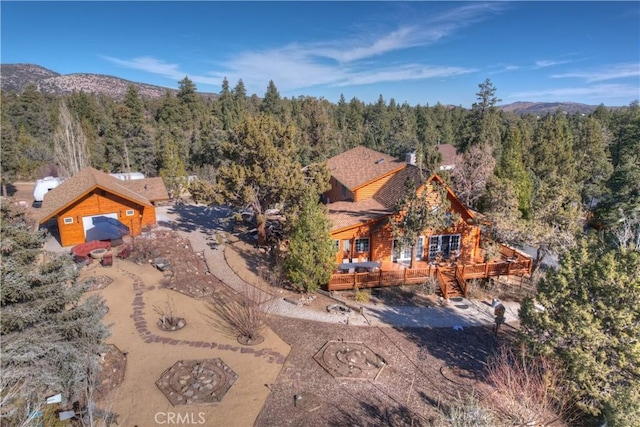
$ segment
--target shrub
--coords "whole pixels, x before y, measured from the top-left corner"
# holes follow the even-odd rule
[[[367,303],[370,301],[371,297],[371,292],[368,290],[361,290],[356,288],[354,297],[355,301],[362,303]]]

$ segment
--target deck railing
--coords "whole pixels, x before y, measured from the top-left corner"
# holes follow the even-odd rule
[[[344,290],[351,289],[355,287],[364,288],[405,285],[408,284],[417,284],[425,282],[429,276],[435,275],[437,269],[434,265],[427,268],[411,269],[401,269],[397,270],[355,273],[333,273],[328,285],[328,290]]]
[[[448,294],[448,282],[444,277],[442,271],[439,269],[437,269],[436,274],[437,280],[441,290],[442,294],[445,298]]]
[[[356,287],[365,288],[406,285],[424,283],[429,276],[442,274],[437,266],[430,266],[426,268],[411,269],[407,268],[398,270],[354,273],[336,273],[332,275],[328,285],[328,291],[352,289]],[[523,276],[531,273],[532,260],[514,249],[501,245],[500,251],[506,260],[473,264],[459,264],[455,266],[455,277],[465,295],[467,291],[466,281],[470,279],[512,275]],[[438,276],[442,288],[444,281]]]

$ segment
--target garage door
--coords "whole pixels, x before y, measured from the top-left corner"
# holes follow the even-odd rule
[[[94,224],[93,219],[97,217],[104,217],[118,219],[118,213],[107,213],[98,215],[90,216],[86,216],[82,218],[85,238],[86,238],[86,236],[87,230],[93,228]]]

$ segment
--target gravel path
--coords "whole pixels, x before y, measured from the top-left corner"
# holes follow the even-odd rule
[[[492,325],[494,322],[493,309],[488,303],[464,298],[452,301],[447,306],[437,307],[393,306],[378,304],[362,304],[362,313],[352,310],[349,315],[319,311],[290,303],[281,298],[276,298],[256,288],[263,300],[273,299],[269,304],[272,313],[280,316],[332,323],[340,323],[358,326],[432,327],[467,327]],[[231,223],[229,218],[233,211],[226,207],[211,207],[195,205],[177,205],[157,208],[156,212],[158,223],[165,221],[178,226],[178,230],[191,241],[194,251],[203,251],[207,263],[210,269],[219,279],[238,292],[244,292],[245,288],[250,285],[239,277],[228,264],[225,258],[226,237],[231,231]],[[506,323],[518,321],[519,304],[514,302],[503,302],[506,308]]]

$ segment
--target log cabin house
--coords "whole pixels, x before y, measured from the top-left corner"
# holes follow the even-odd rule
[[[359,146],[329,159],[327,165],[331,172],[330,189],[323,194],[323,200],[327,205],[329,217],[332,222],[331,236],[334,242],[338,268],[328,283],[328,290],[340,290],[358,287],[373,287],[423,283],[430,276],[436,276],[442,293],[447,298],[467,294],[467,279],[504,275],[530,275],[531,258],[512,248],[500,245],[500,259],[486,260],[480,244],[482,235],[480,226],[473,212],[462,203],[438,174],[427,175],[415,165],[414,157],[408,153],[405,161]],[[410,269],[411,247],[402,247],[394,237],[388,219],[394,215],[397,203],[405,194],[407,181],[412,181],[418,192],[425,191],[433,195],[433,185],[441,185],[446,191],[446,196],[457,221],[444,230],[425,230],[416,245],[414,267]],[[437,199],[433,205],[437,209]]]
[[[87,231],[93,227],[93,218],[98,217],[114,218],[129,228],[131,236],[138,236],[144,227],[156,224],[155,204],[169,200],[168,194],[162,178],[150,178],[127,181],[123,181],[90,167],[80,172],[45,194],[41,209],[39,224],[43,224],[56,217],[62,247],[84,243]]]

